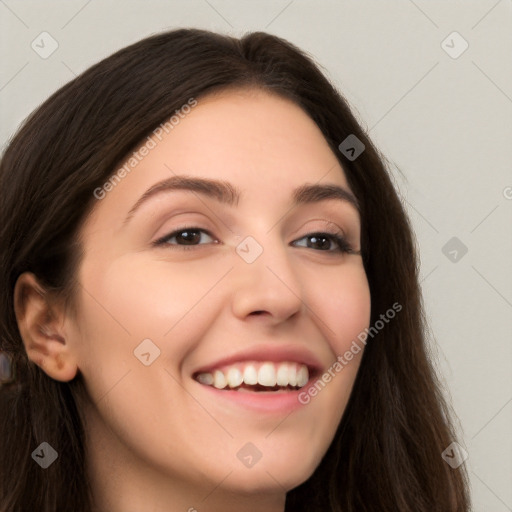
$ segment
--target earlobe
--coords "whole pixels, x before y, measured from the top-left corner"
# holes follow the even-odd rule
[[[47,375],[56,380],[63,381],[71,381],[77,374],[77,365],[69,343],[63,331],[64,311],[60,309],[48,299],[47,294],[33,273],[25,272],[17,280],[14,291],[14,308],[19,330],[29,359],[42,368]]]

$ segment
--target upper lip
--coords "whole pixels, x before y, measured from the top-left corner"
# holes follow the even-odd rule
[[[314,374],[320,371],[323,367],[319,360],[309,349],[295,345],[285,346],[279,346],[273,345],[258,345],[246,350],[240,351],[207,364],[201,366],[194,371],[194,375],[201,373],[211,372],[218,368],[236,363],[247,361],[270,362],[294,362],[308,366],[309,372]]]

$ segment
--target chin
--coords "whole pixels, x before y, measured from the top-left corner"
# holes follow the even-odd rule
[[[226,480],[226,488],[228,488],[233,492],[245,494],[260,494],[282,492],[287,492],[307,481],[315,471],[317,464],[303,462],[302,464],[290,463],[283,461],[279,464],[275,464],[267,462],[264,466],[262,461],[251,468],[236,468]]]

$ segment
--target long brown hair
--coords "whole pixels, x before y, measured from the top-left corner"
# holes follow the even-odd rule
[[[351,396],[333,441],[317,470],[307,481],[287,494],[286,511],[355,511],[468,512],[469,506],[468,484],[464,466],[452,470],[440,455],[454,439],[451,411],[443,397],[428,350],[425,319],[418,279],[418,260],[411,226],[381,157],[352,114],[348,105],[309,57],[287,41],[265,33],[250,33],[239,39],[196,29],[181,29],[149,37],[106,58],[57,91],[29,117],[7,147],[0,164],[0,343],[0,349],[15,360],[16,380],[0,387],[0,511],[91,512],[92,502],[85,469],[84,433],[76,400],[79,377],[68,383],[54,381],[27,358],[14,314],[13,289],[19,274],[31,270],[48,292],[72,301],[81,248],[76,234],[95,203],[93,191],[104,184],[127,154],[188,100],[231,87],[256,87],[293,100],[315,121],[345,171],[347,179],[361,206],[361,249],[371,294],[372,326],[395,301],[404,309],[376,335],[368,340]],[[32,451],[45,440],[59,452],[59,460],[43,472],[31,458]],[[342,155],[337,146],[352,133],[366,146],[364,152],[353,162]]]

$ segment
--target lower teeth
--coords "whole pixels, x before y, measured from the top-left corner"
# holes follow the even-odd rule
[[[281,392],[292,391],[296,389],[296,388],[288,386],[282,386],[266,387],[260,385],[250,386],[243,384],[244,385],[232,390],[242,392],[265,392],[269,393],[270,392],[275,393]]]

